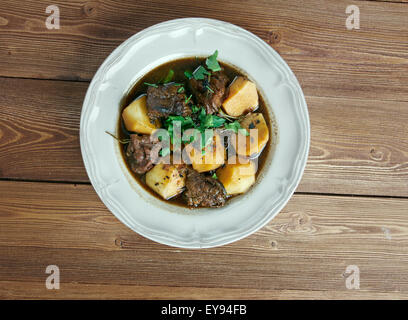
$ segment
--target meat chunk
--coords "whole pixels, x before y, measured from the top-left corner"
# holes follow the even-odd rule
[[[154,161],[158,156],[158,152],[161,147],[158,139],[154,138],[149,135],[145,135],[131,134],[130,137],[131,140],[127,146],[125,154],[129,164],[132,171],[138,174],[143,174],[150,170],[154,165]]]
[[[227,84],[229,83],[229,79],[226,74],[221,71],[212,74],[209,82],[207,78],[203,80],[197,80],[193,78],[189,82],[191,91],[196,99],[196,103],[205,107],[207,114],[212,114],[218,111],[227,95]],[[208,86],[210,89],[209,91]]]
[[[220,207],[224,205],[226,201],[227,196],[222,184],[215,179],[209,176],[204,175],[199,173],[193,169],[187,167],[186,172],[186,190],[183,194],[183,196],[189,206],[198,207]]]
[[[190,106],[186,102],[187,98],[185,93],[177,93],[179,87],[174,85],[168,84],[170,85],[158,85],[157,87],[149,86],[147,93],[147,109],[150,120],[153,124],[157,120],[163,117],[167,117],[170,115],[176,115],[187,116],[191,115],[192,111]]]

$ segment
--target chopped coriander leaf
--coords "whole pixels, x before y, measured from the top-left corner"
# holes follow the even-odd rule
[[[239,129],[241,133],[247,136],[249,135],[248,131],[242,127],[238,121],[236,119],[235,121],[231,123],[227,123],[224,125],[225,129],[234,131],[237,134]]]
[[[206,87],[209,92],[214,93],[214,92],[208,84]]]
[[[250,134],[247,129],[243,128],[239,128],[241,129],[238,129],[238,132],[246,136],[249,136]]]
[[[170,148],[168,147],[164,148],[162,148],[159,153],[160,155],[160,156],[164,157],[168,155],[169,153],[170,155]]]
[[[175,82],[171,84],[174,86],[182,86],[185,84],[181,83],[177,83]]]
[[[144,82],[145,85],[150,86],[157,88],[159,87],[157,86],[159,85],[155,84]]]
[[[205,148],[213,142],[214,133],[212,131],[211,134],[210,134],[205,135],[207,134],[204,133],[206,132],[202,133],[202,139],[203,147]]]
[[[217,60],[218,52],[218,50],[216,50],[213,54],[206,59],[206,64],[208,68],[209,69],[214,72],[222,70]]]
[[[218,179],[218,178],[215,172],[212,176],[213,179]]]
[[[196,68],[196,69],[193,73],[193,75],[194,79],[199,80],[203,80],[205,79],[205,75],[209,75],[210,74],[201,64],[200,66]]]
[[[174,75],[174,70],[170,69],[167,75],[164,79],[163,82],[164,84],[169,83],[172,79]]]
[[[186,97],[185,103],[187,104],[190,100],[192,97],[192,95],[190,95],[187,99]]]
[[[189,79],[193,78],[193,74],[189,71],[187,69],[184,73],[185,76]]]
[[[170,126],[175,121],[180,121],[181,123],[181,127],[185,129],[186,128],[192,128],[194,127],[194,123],[191,117],[175,116],[169,116],[165,121],[165,126]]]
[[[181,93],[185,90],[183,86],[181,86],[177,91],[177,93]]]
[[[203,129],[212,128],[216,128],[222,126],[226,121],[226,120],[220,117],[210,114],[206,114],[205,110],[203,107],[199,116],[200,124],[200,128]]]
[[[193,105],[192,107],[192,111],[193,113],[197,113],[200,109],[197,105]]]

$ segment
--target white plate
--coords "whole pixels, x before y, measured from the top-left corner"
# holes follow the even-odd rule
[[[152,26],[131,37],[112,52],[96,73],[88,89],[84,102],[81,116],[80,137],[83,160],[92,185],[103,202],[118,219],[134,231],[152,240],[172,246],[188,248],[205,248],[223,245],[243,238],[258,230],[267,223],[284,207],[300,181],[306,163],[310,141],[310,128],[307,107],[302,91],[294,75],[286,63],[269,45],[253,34],[237,26],[217,20],[197,18],[188,18],[169,21]],[[256,83],[267,103],[272,109],[276,119],[279,139],[273,155],[271,154],[258,182],[247,194],[234,199],[223,208],[191,210],[168,204],[155,198],[144,190],[131,176],[121,158],[118,143],[104,131],[116,132],[120,101],[136,81],[153,68],[173,59],[191,56],[206,56],[212,54],[217,48],[219,52],[218,60],[240,67]]]

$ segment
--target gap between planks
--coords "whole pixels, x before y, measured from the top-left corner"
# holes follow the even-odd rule
[[[332,197],[341,197],[364,198],[372,198],[393,199],[408,199],[408,196],[398,196],[380,195],[358,194],[331,193],[311,192],[295,191],[294,194],[301,195],[321,196]],[[23,183],[57,184],[70,185],[76,186],[77,185],[92,185],[91,182],[75,181],[66,181],[44,180],[26,179],[4,178],[0,178],[0,182],[5,181]]]

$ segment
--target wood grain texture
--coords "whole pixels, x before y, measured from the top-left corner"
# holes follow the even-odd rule
[[[0,107],[0,178],[22,179],[72,181],[88,181],[82,160],[79,143],[79,129],[80,111],[88,83],[82,83],[59,81],[12,79],[0,78]]]
[[[272,222],[256,233],[238,242],[222,247],[203,250],[184,250],[157,244],[134,233],[114,218],[97,198],[91,186],[47,183],[33,183],[2,181],[0,185],[0,280],[1,285],[0,297],[28,296],[50,297],[51,293],[41,286],[45,279],[46,265],[57,264],[61,271],[61,289],[54,297],[96,297],[98,288],[102,290],[101,297],[142,298],[168,298],[172,289],[175,297],[185,298],[189,293],[195,298],[217,298],[222,294],[226,298],[289,298],[300,297],[304,294],[308,297],[345,297],[354,298],[379,297],[398,298],[408,295],[408,222],[406,218],[407,199],[394,199],[355,197],[331,197],[314,195],[295,195],[286,207]],[[346,269],[347,265],[357,265],[360,269],[360,290],[349,290],[345,288]],[[198,288],[209,288],[201,292]],[[118,292],[123,285],[123,292]]]
[[[301,7],[296,0],[279,1],[238,0],[225,2],[221,5],[218,1],[194,2],[185,0],[113,1],[109,0],[89,1],[77,0],[68,2],[54,1],[61,9],[61,30],[48,30],[45,25],[47,1],[27,0],[22,2],[3,1],[0,7],[0,76],[80,80],[89,80],[102,62],[117,45],[135,33],[153,24],[176,18],[198,16],[224,20],[246,28],[272,45],[288,63],[295,73],[307,95],[337,97],[408,101],[408,18],[408,5],[404,3],[395,3],[364,1],[358,3],[361,14],[360,30],[347,30],[345,26],[346,16],[345,9],[351,3],[347,0],[313,0],[304,2]]]
[[[60,290],[44,290],[44,282],[34,282],[0,281],[0,297],[10,300],[13,299],[131,299],[142,300],[146,299],[151,300],[176,300],[180,299],[185,300],[223,300],[227,299],[234,300],[250,300],[254,299],[269,300],[286,300],[339,299],[343,300],[378,299],[408,299],[408,294],[397,292],[388,293],[378,292],[373,292],[362,290],[354,291],[352,295],[347,291],[291,290],[265,290],[251,289],[217,288],[179,287],[122,285],[69,283],[64,283]]]
[[[382,102],[366,99],[346,99],[319,97],[307,97],[312,129],[310,155],[304,176],[298,190],[302,192],[402,196],[408,196],[408,105],[404,102]],[[7,93],[0,96],[0,178],[9,179],[88,182],[79,147],[79,120],[82,103],[88,84],[75,82],[0,78],[0,92]]]

